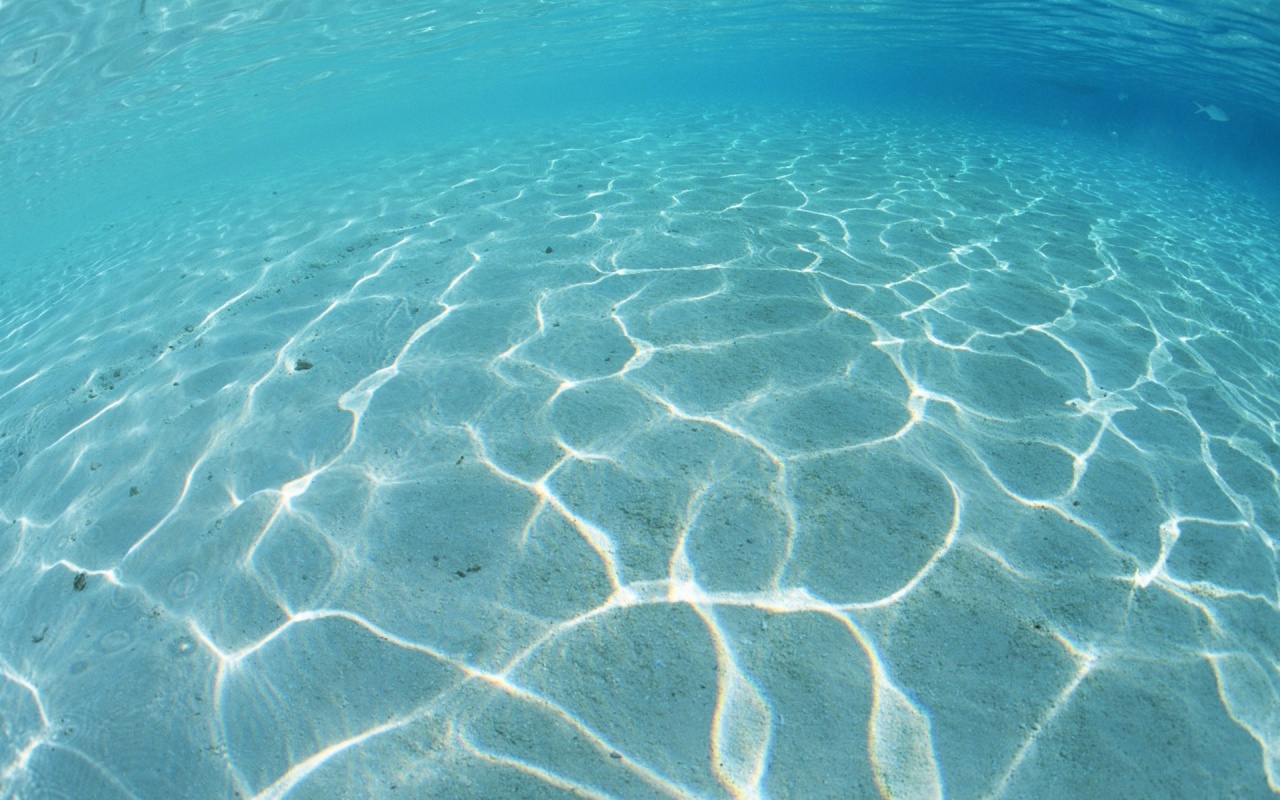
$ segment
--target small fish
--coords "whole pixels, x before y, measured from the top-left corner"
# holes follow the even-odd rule
[[[1229,116],[1221,109],[1214,105],[1205,106],[1195,102],[1197,109],[1196,113],[1203,113],[1211,120],[1221,122],[1229,121]]]

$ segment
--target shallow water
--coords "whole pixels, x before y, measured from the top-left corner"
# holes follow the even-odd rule
[[[651,93],[548,109],[545,89],[511,97],[507,115],[458,111],[458,122],[377,107],[266,125],[261,141],[233,143],[251,113],[202,138],[207,117],[139,118],[140,145],[78,129],[86,150],[50,156],[62,133],[13,115],[10,170],[26,188],[5,198],[11,217],[0,329],[0,671],[0,785],[8,797],[1264,797],[1279,789],[1275,537],[1280,525],[1277,350],[1280,235],[1272,202],[1236,173],[1249,149],[1189,159],[1204,133],[1137,134],[1085,106],[975,112],[962,103],[825,102],[718,85],[655,102]],[[374,18],[365,45],[398,54]],[[601,7],[585,5],[576,26],[599,31]],[[156,62],[217,42],[194,38]],[[445,39],[442,53],[481,47]]]

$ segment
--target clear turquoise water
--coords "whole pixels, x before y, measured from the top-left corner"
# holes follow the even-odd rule
[[[17,798],[434,797],[959,798],[1268,797],[1280,790],[1280,653],[1276,537],[1280,534],[1279,183],[1280,10],[1250,3],[738,3],[259,4],[146,2],[109,9],[0,1],[0,255],[0,795]]]

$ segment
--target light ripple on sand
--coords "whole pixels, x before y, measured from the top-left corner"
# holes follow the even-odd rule
[[[694,797],[1010,797],[1045,791],[1153,795],[1168,761],[1204,795],[1261,795],[1277,787],[1276,642],[1277,385],[1266,356],[1280,341],[1273,310],[1278,243],[1242,198],[1196,195],[1157,168],[1031,131],[990,134],[905,121],[669,111],[455,151],[367,158],[345,171],[280,178],[270,193],[214,184],[197,201],[81,239],[77,261],[5,309],[0,351],[0,522],[7,532],[0,689],[14,707],[0,783],[12,794],[75,777],[81,794],[268,797],[453,791],[487,796]],[[1192,731],[1188,737],[1120,746],[1135,726]],[[163,750],[172,770],[157,778],[148,759]],[[1157,701],[1172,686],[1187,702]]]

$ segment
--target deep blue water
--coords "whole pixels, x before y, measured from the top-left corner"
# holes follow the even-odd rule
[[[95,8],[66,0],[0,0],[0,753],[0,795],[16,798],[435,797],[959,798],[1266,797],[1280,792],[1280,224],[1280,6],[1272,2],[509,2],[131,2]]]

